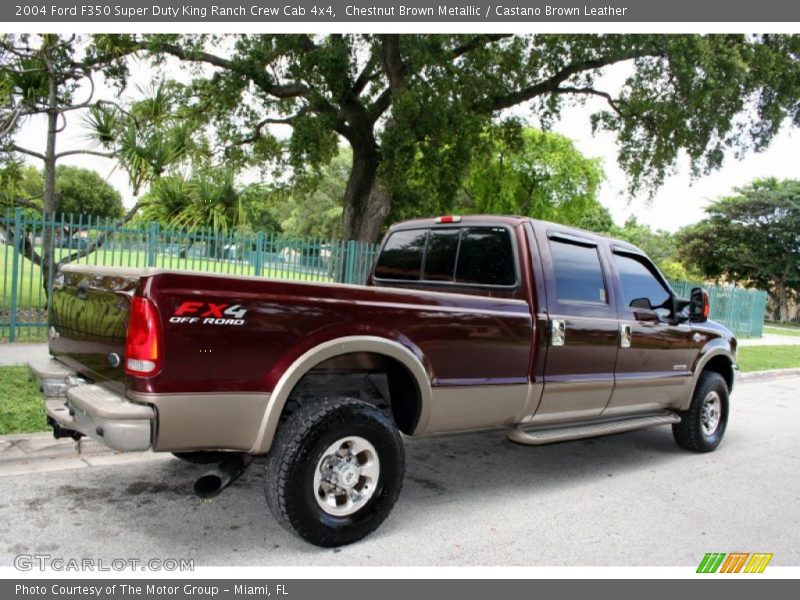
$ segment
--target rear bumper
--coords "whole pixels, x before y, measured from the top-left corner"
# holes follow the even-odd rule
[[[156,414],[152,407],[131,402],[98,386],[92,385],[83,385],[70,388],[67,392],[67,405],[71,412],[79,431],[117,451],[137,451],[146,450],[151,447],[152,429]]]
[[[54,360],[45,365],[39,364],[30,365],[33,376],[37,378],[46,397],[46,409],[47,415],[57,437],[77,437],[84,434],[117,451],[140,451],[150,449],[152,445],[153,431],[156,415],[152,406],[132,402],[99,386],[86,384]]]

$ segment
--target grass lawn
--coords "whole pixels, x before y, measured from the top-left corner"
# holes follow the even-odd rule
[[[787,328],[796,329],[800,331],[800,323],[788,322],[771,321],[768,320],[764,322],[766,327]]]
[[[24,366],[5,366],[0,368],[0,434],[27,433],[47,430],[43,396],[36,384],[29,380],[29,369]]]
[[[778,335],[789,336],[793,336],[795,337],[800,336],[800,328],[782,328],[785,326],[773,327],[766,324],[763,329],[763,333]]]
[[[800,345],[787,345],[785,346],[748,346],[740,347],[738,353],[738,362],[742,372],[748,372],[775,369],[796,368],[800,368]]]

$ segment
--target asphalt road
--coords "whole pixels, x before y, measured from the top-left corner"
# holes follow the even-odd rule
[[[202,501],[191,496],[191,483],[204,469],[173,459],[0,477],[0,565],[11,565],[15,555],[41,553],[64,558],[191,558],[199,565],[596,565],[696,566],[706,552],[774,552],[773,565],[800,565],[800,377],[741,383],[733,395],[732,416],[725,440],[716,452],[700,456],[678,449],[668,427],[536,448],[511,445],[500,432],[443,438],[407,440],[408,467],[404,490],[391,516],[375,534],[360,543],[333,551],[310,546],[281,529],[268,512],[262,491],[263,463],[258,462],[231,488],[215,499]]]

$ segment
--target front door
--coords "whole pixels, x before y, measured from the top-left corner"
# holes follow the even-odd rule
[[[545,273],[550,274],[546,279],[549,331],[542,400],[531,422],[543,424],[590,418],[601,414],[612,396],[619,331],[615,301],[615,290],[607,284],[607,258],[594,241],[551,230],[545,240],[537,238]]]
[[[691,376],[691,367],[697,352],[697,345],[692,340],[692,332],[688,323],[678,324],[673,318],[673,294],[649,259],[638,253],[618,248],[613,250],[613,261],[620,287],[618,291],[621,345],[617,358],[615,390],[603,416],[639,412],[650,412],[679,405],[686,395]]]

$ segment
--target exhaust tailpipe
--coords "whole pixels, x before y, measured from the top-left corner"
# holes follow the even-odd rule
[[[219,463],[215,468],[209,471],[197,479],[192,487],[195,495],[200,498],[209,498],[215,496],[232,483],[242,474],[253,460],[253,456],[249,454],[239,453],[233,453]]]

